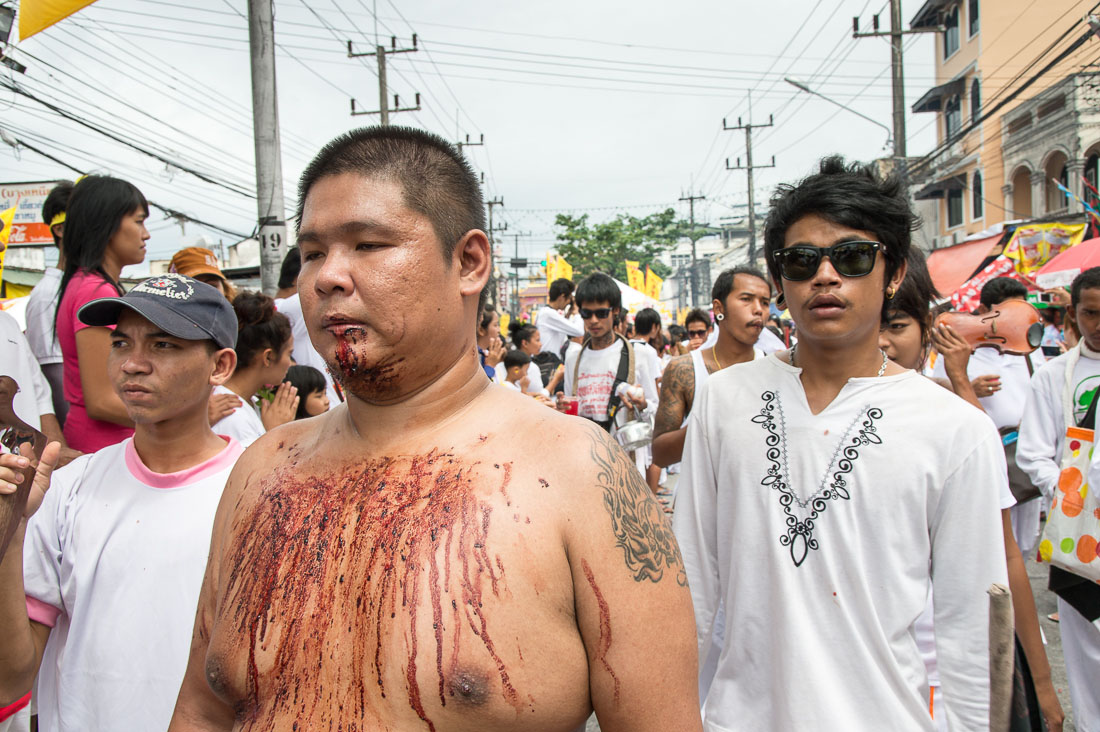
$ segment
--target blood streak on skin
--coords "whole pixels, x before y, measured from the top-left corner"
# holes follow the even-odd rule
[[[337,337],[336,357],[338,369],[333,373],[348,392],[359,394],[372,395],[390,390],[394,386],[398,376],[397,366],[405,360],[401,358],[384,358],[375,364],[368,364],[366,359],[355,350],[364,333],[360,328],[346,330],[343,335]]]
[[[589,584],[595,596],[598,605],[600,621],[600,631],[599,642],[596,654],[597,659],[612,678],[614,683],[614,699],[618,703],[620,694],[620,681],[607,660],[607,655],[610,649],[612,641],[612,634],[609,607],[596,582],[592,571],[586,560],[582,559],[582,568]]]
[[[451,454],[434,451],[429,454],[382,458],[320,476],[299,470],[294,463],[261,480],[255,501],[234,523],[226,598],[219,608],[220,619],[248,637],[247,686],[236,713],[247,729],[274,729],[282,719],[308,720],[310,728],[336,716],[346,719],[375,717],[361,683],[373,676],[382,698],[386,698],[387,664],[392,663],[392,644],[383,649],[383,640],[404,636],[409,642],[403,668],[409,705],[431,732],[436,726],[425,712],[417,679],[419,594],[426,578],[430,600],[440,703],[446,707],[443,652],[445,604],[450,606],[452,646],[448,672],[456,673],[462,625],[468,626],[495,664],[505,699],[520,711],[519,696],[496,649],[484,608],[483,581],[488,577],[490,592],[499,597],[505,565],[486,548],[493,507],[483,500],[474,466],[460,462]],[[339,657],[351,666],[348,670],[335,660],[331,669],[323,672],[321,659]],[[451,559],[453,545],[459,569],[452,584]],[[257,665],[257,650],[266,654],[262,676]],[[499,489],[508,496],[507,477]],[[442,577],[438,555],[444,555]]]

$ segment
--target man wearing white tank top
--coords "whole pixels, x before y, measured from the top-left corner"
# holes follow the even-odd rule
[[[763,273],[751,267],[736,267],[722,272],[712,287],[712,306],[717,322],[718,339],[711,348],[700,348],[671,360],[663,373],[659,403],[655,419],[653,449],[653,461],[664,468],[680,462],[683,450],[687,418],[703,384],[709,375],[731,365],[753,360],[762,356],[754,348],[769,310],[771,288]]]

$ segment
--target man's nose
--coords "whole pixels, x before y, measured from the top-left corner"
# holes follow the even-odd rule
[[[320,267],[317,271],[314,283],[315,288],[319,291],[326,294],[336,290],[347,292],[352,289],[351,270],[351,263],[348,258],[339,247],[333,247],[325,255]]]

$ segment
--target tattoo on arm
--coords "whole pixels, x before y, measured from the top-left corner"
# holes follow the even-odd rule
[[[662,378],[659,405],[655,416],[654,437],[679,429],[691,407],[694,394],[694,367],[690,356],[674,358],[667,366]]]
[[[651,581],[655,583],[662,579],[666,569],[676,574],[677,581],[682,587],[687,585],[686,574],[678,546],[668,521],[635,465],[617,444],[613,443],[602,430],[594,429],[589,433],[591,457],[597,468],[597,482],[603,493],[603,503],[610,516],[617,547],[623,550],[626,564],[636,582]]]

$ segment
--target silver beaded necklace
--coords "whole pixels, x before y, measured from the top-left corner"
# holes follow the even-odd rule
[[[882,363],[875,377],[882,377],[885,373],[887,369],[889,360],[885,351],[880,348],[880,351],[882,355]],[[792,367],[796,367],[795,356],[796,358],[797,344],[791,347],[790,356],[790,364]]]

